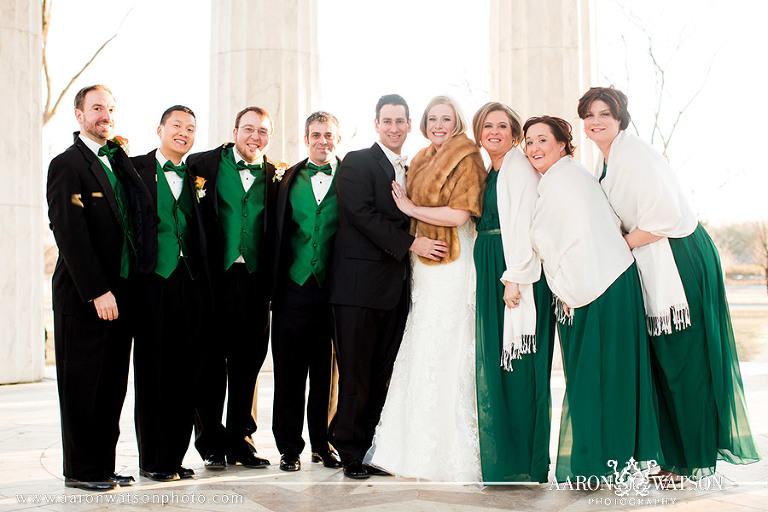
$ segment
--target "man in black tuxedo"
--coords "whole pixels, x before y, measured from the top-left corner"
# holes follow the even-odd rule
[[[163,112],[157,131],[160,141],[160,147],[145,155],[132,158],[134,167],[151,194],[152,214],[146,217],[141,236],[144,241],[146,260],[132,284],[135,297],[134,355],[135,417],[141,475],[156,481],[169,481],[192,477],[195,471],[181,466],[190,441],[194,417],[193,388],[195,369],[200,348],[200,320],[208,290],[203,227],[198,201],[199,189],[182,160],[194,143],[196,124],[194,113],[185,106],[175,105]]]
[[[257,376],[267,353],[269,334],[269,303],[272,284],[271,277],[274,240],[274,209],[276,190],[275,166],[265,157],[273,131],[272,119],[263,108],[250,106],[237,113],[233,132],[234,144],[228,143],[213,150],[189,156],[189,165],[191,173],[205,180],[206,192],[200,203],[203,211],[214,303],[211,315],[205,317],[206,338],[210,341],[204,345],[203,362],[196,387],[195,410],[196,447],[208,469],[224,469],[227,463],[252,468],[269,467],[269,461],[256,455],[251,436],[257,429],[251,413]],[[228,395],[226,428],[221,424],[226,390]]]
[[[329,299],[329,276],[335,235],[338,228],[338,211],[334,180],[340,161],[334,154],[340,140],[338,119],[326,112],[315,112],[306,119],[304,140],[310,155],[287,170],[280,183],[277,202],[276,223],[277,242],[274,266],[275,284],[273,299],[272,349],[275,387],[274,392],[272,429],[278,449],[281,453],[280,470],[297,471],[301,466],[299,456],[305,444],[302,438],[306,382],[309,375],[309,392],[306,410],[313,462],[322,462],[326,468],[339,468],[341,464],[337,454],[329,447],[328,434],[329,401],[331,394],[333,359],[332,347],[333,321]]]
[[[330,301],[333,305],[335,328],[334,346],[336,350],[339,373],[338,409],[331,425],[332,443],[340,454],[346,477],[364,478],[381,472],[361,462],[370,445],[385,401],[389,379],[405,326],[409,297],[409,250],[431,259],[439,259],[448,252],[445,242],[409,235],[409,218],[398,210],[392,197],[392,180],[405,185],[405,158],[399,154],[411,127],[407,103],[400,95],[386,95],[379,99],[376,108],[375,127],[380,139],[370,148],[349,153],[344,159],[336,179],[339,213],[339,227],[336,237],[332,268]]]
[[[119,435],[119,420],[127,386],[131,340],[126,320],[127,308],[126,279],[135,263],[134,228],[131,207],[147,201],[148,193],[136,175],[127,156],[118,144],[108,140],[113,134],[115,101],[110,90],[101,84],[80,89],[75,98],[75,114],[80,127],[73,145],[50,162],[47,187],[50,224],[59,249],[59,256],[52,279],[56,362],[61,418],[65,486],[94,490],[109,490],[118,485],[131,485],[134,477],[115,475],[115,450]],[[130,183],[139,196],[131,196],[125,185]]]

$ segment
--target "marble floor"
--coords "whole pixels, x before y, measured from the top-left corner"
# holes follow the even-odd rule
[[[122,435],[118,447],[118,472],[136,477],[135,485],[100,494],[65,488],[61,474],[61,455],[58,404],[54,368],[48,367],[44,381],[38,383],[0,386],[0,511],[31,510],[51,511],[104,509],[111,511],[182,510],[315,511],[479,511],[506,510],[529,511],[599,511],[669,510],[705,512],[751,512],[768,509],[768,377],[768,363],[747,362],[741,365],[754,432],[765,460],[749,466],[719,465],[717,477],[698,488],[691,485],[681,490],[652,490],[644,497],[630,494],[621,499],[610,488],[596,491],[556,489],[553,484],[508,486],[483,488],[472,484],[438,484],[377,476],[361,482],[346,479],[339,470],[331,470],[310,462],[308,451],[302,454],[303,470],[293,473],[281,472],[278,467],[279,456],[270,431],[271,415],[272,375],[268,367],[261,373],[259,391],[259,430],[254,437],[260,454],[274,463],[267,469],[230,468],[221,472],[208,471],[192,446],[184,462],[198,473],[194,479],[167,483],[157,483],[138,476],[138,460],[132,421],[133,395],[129,391],[121,422]],[[555,369],[552,379],[554,405],[561,402],[564,389],[562,370]],[[557,429],[553,430],[551,453],[555,454]],[[559,421],[559,406],[553,408],[554,425]]]

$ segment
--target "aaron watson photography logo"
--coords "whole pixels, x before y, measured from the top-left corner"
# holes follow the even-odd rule
[[[665,491],[698,490],[722,490],[722,477],[715,475],[698,478],[682,477],[661,471],[656,461],[652,460],[642,465],[631,457],[621,469],[617,460],[609,460],[606,465],[613,470],[613,474],[568,477],[562,482],[551,481],[549,489],[558,491],[567,490],[586,491],[611,490],[616,497],[589,497],[589,503],[595,505],[674,505],[676,500],[673,496],[655,497],[650,496],[652,490]]]

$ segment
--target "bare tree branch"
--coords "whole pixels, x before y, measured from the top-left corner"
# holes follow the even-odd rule
[[[63,98],[74,83],[111,41],[114,40],[120,31],[124,22],[133,10],[133,8],[129,9],[123,17],[114,34],[103,43],[77,73],[71,77],[68,83],[61,91],[52,107],[51,104],[53,94],[46,53],[47,49],[47,41],[48,29],[50,25],[52,0],[42,0],[43,4],[43,65],[46,82],[47,93],[45,109],[43,115],[43,126],[45,126],[56,113],[57,109]]]

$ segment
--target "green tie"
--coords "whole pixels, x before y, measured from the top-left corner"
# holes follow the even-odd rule
[[[187,166],[183,163],[177,166],[172,163],[174,162],[167,160],[163,167],[163,172],[175,172],[180,178],[184,177]]]
[[[331,165],[328,163],[321,166],[318,166],[311,162],[307,162],[307,168],[309,176],[311,177],[320,172],[330,176],[331,174]]]
[[[248,170],[255,178],[258,173],[262,170],[263,166],[262,164],[247,164],[244,160],[240,160],[236,164],[238,171],[243,170]]]
[[[109,145],[105,144],[99,148],[98,155],[98,156],[102,156],[106,155],[110,161],[112,161],[114,154],[118,151],[119,147],[109,147]]]

